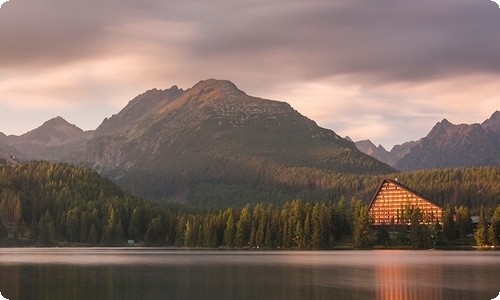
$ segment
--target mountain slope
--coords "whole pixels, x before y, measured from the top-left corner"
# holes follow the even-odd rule
[[[229,81],[207,80],[199,83],[176,98],[157,102],[162,104],[160,110],[156,105],[152,110],[143,110],[138,115],[129,114],[134,106],[139,106],[140,101],[151,101],[151,97],[138,97],[118,114],[103,123],[96,131],[96,137],[88,143],[83,160],[95,163],[105,167],[124,166],[139,166],[143,168],[157,167],[171,162],[174,154],[176,162],[181,156],[214,152],[219,153],[234,153],[271,158],[293,165],[301,165],[304,159],[323,149],[334,152],[343,151],[352,151],[361,158],[376,164],[376,162],[358,153],[352,143],[341,138],[332,131],[318,127],[314,122],[301,115],[286,103],[251,97],[239,90]],[[134,122],[124,130],[110,130],[106,128],[124,128],[121,124],[127,115]],[[335,169],[338,164],[325,162],[324,168]],[[164,93],[155,93],[162,98]],[[102,134],[109,131],[113,134]]]
[[[492,116],[481,124],[467,124],[453,125],[445,119],[436,125],[426,137],[419,140],[407,142],[401,145],[395,145],[389,153],[381,146],[376,147],[370,140],[359,141],[354,144],[364,153],[372,156],[400,170],[404,171],[434,168],[456,167],[469,166],[497,166],[499,163],[500,144],[499,140],[500,130],[500,111],[496,111]]]
[[[360,150],[360,151],[377,159],[392,166],[396,163],[395,162],[393,158],[390,154],[382,145],[376,146],[369,140],[362,140],[355,142],[356,147]]]
[[[181,191],[190,191],[197,186],[209,183],[221,186],[228,184],[239,184],[258,185],[266,180],[271,184],[286,174],[282,168],[306,168],[311,171],[320,170],[358,174],[379,174],[393,172],[392,168],[360,152],[353,143],[342,138],[332,131],[322,128],[296,111],[287,103],[248,96],[231,82],[212,79],[200,82],[186,91],[180,90],[176,87],[164,91],[154,90],[142,94],[128,104],[121,112],[107,120],[96,130],[95,137],[87,143],[85,149],[78,157],[79,161],[86,163],[116,179],[125,188],[129,187],[137,193],[151,197],[175,196]]]
[[[7,164],[12,165],[16,164],[21,160],[25,160],[25,159],[21,153],[17,150],[6,144],[0,141],[0,164]]]
[[[414,146],[419,142],[417,141],[410,141],[404,143],[400,145],[396,145],[391,149],[390,154],[394,162],[395,162],[392,166],[409,153]]]
[[[489,128],[493,131],[500,134],[500,111],[496,111],[490,118],[484,121],[481,125],[484,128]]]
[[[125,108],[121,110],[119,114],[115,114],[110,119],[106,118],[99,127],[95,130],[94,135],[97,136],[103,136],[122,135],[132,128],[138,125],[142,121],[151,117],[170,102],[180,96],[184,91],[176,86],[174,86],[164,91],[155,89],[145,92],[129,102]]]
[[[387,151],[382,145],[376,146],[369,140],[363,140],[355,142],[356,146],[360,151],[394,167],[397,162],[407,154],[408,154],[413,146],[418,143],[414,141],[406,142],[400,145],[396,145],[390,150],[392,151]]]
[[[92,132],[86,132],[74,125],[69,123],[61,117],[57,117],[47,121],[39,127],[20,136],[9,136],[5,138],[5,143],[17,149],[29,159],[48,160],[53,161],[64,160],[62,159],[71,152],[80,150],[92,135]]]
[[[500,134],[493,131],[488,127],[484,128],[478,124],[467,125],[467,124],[454,125],[445,119],[441,122],[438,122],[427,136],[423,138],[412,148],[408,154],[396,163],[395,168],[402,171],[411,170],[453,167],[488,166],[500,166]]]

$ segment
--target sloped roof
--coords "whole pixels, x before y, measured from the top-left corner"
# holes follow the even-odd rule
[[[442,206],[422,195],[416,191],[402,184],[396,180],[393,180],[386,178],[384,179],[383,179],[378,188],[371,201],[369,207],[368,205],[368,209],[370,209],[374,203],[384,184],[384,183],[388,182],[393,184],[410,193],[415,195],[420,198],[432,204],[441,208],[442,208]]]

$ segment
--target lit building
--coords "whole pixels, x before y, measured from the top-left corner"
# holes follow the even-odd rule
[[[406,207],[413,208],[418,208],[424,215],[423,222],[427,224],[435,222],[441,222],[443,208],[437,204],[434,203],[416,192],[394,180],[384,179],[374,196],[369,206],[369,214],[372,218],[375,225],[389,224],[392,222],[399,223]]]

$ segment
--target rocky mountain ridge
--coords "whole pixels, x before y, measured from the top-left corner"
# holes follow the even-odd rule
[[[29,158],[68,162],[87,165],[113,179],[126,189],[147,198],[174,198],[188,203],[196,194],[198,198],[208,197],[206,189],[227,194],[230,189],[244,189],[246,193],[256,193],[255,189],[273,189],[277,186],[299,180],[305,185],[314,186],[321,183],[310,183],[310,172],[333,172],[357,174],[381,174],[393,172],[392,168],[359,151],[352,142],[344,139],[331,130],[319,127],[316,123],[297,112],[288,103],[249,96],[229,81],[211,79],[200,82],[185,91],[175,86],[165,90],[150,90],[134,98],[121,111],[107,119],[93,132],[85,132],[58,118],[48,121],[38,128],[18,137],[7,137],[8,141],[27,153]],[[292,179],[291,169],[298,174],[303,174],[300,179]],[[263,181],[267,187],[262,187]]]
[[[402,145],[397,145],[392,148],[390,152],[386,151],[382,146],[377,147],[369,140],[355,142],[355,144],[361,151],[389,164],[399,170],[408,171],[423,169],[454,167],[489,166],[496,166],[500,165],[500,111],[495,111],[491,117],[480,124],[461,124],[455,125],[444,119],[436,124],[432,129],[427,136],[417,141],[408,142]]]
[[[82,148],[93,135],[92,131],[85,132],[77,126],[66,121],[62,117],[58,116],[45,122],[39,127],[19,136],[11,135],[7,136],[3,135],[2,141],[12,147],[18,150],[26,159],[58,161],[65,159],[64,157],[75,151]]]
[[[153,167],[158,164],[156,156],[163,156],[167,149],[179,155],[194,147],[193,142],[197,140],[199,145],[206,141],[205,152],[223,144],[232,151],[253,152],[252,148],[266,146],[259,139],[264,139],[266,132],[247,132],[252,125],[257,129],[264,125],[275,136],[281,128],[301,124],[308,127],[310,139],[318,138],[338,147],[355,149],[354,145],[338,136],[332,131],[318,127],[316,123],[302,116],[287,103],[252,97],[239,90],[230,81],[208,80],[199,83],[186,91],[173,87],[165,91],[151,90],[135,98],[119,113],[106,120],[96,129],[93,139],[87,144],[80,160],[93,163],[104,168],[116,167],[147,166]],[[184,149],[178,149],[178,143],[188,143]],[[281,149],[268,148],[266,152],[280,152]],[[189,135],[192,141],[185,140]],[[257,139],[253,144],[248,141]],[[288,134],[294,134],[289,128]],[[198,134],[206,131],[206,134]]]

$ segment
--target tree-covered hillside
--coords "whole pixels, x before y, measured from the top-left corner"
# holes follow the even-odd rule
[[[168,222],[171,218],[169,211],[151,203],[143,201],[122,192],[118,186],[109,180],[88,169],[72,166],[68,164],[56,164],[44,162],[30,162],[14,166],[0,165],[0,240],[5,243],[49,245],[53,244],[82,243],[96,245],[106,245],[123,244],[126,238],[134,238],[133,234],[144,235],[152,215],[156,217],[160,216],[164,222]]]
[[[413,189],[442,206],[449,204],[456,206],[464,205],[475,211],[482,204],[490,208],[500,204],[500,167],[460,168],[441,169],[394,173],[383,175],[360,175],[303,167],[290,167],[242,156],[232,156],[224,161],[214,160],[206,170],[195,175],[186,170],[182,174],[174,173],[163,175],[166,180],[159,182],[147,179],[159,176],[153,172],[137,174],[129,173],[116,181],[142,197],[170,202],[189,203],[196,206],[221,209],[226,207],[241,208],[247,203],[254,204],[260,203],[280,205],[293,199],[302,199],[306,201],[327,202],[345,197],[347,199],[354,197],[368,204],[371,200],[381,181],[385,178],[393,179],[397,178],[403,184]],[[143,176],[142,180],[135,180],[139,176]]]
[[[442,225],[406,227],[408,223],[396,224],[390,228],[373,229],[367,214],[367,204],[381,180],[379,176],[358,176],[306,170],[301,168],[268,169],[265,185],[254,185],[254,190],[261,190],[262,194],[243,193],[245,186],[236,178],[229,190],[215,189],[208,185],[197,192],[210,193],[217,205],[217,194],[238,203],[248,200],[253,203],[208,210],[172,210],[160,204],[138,199],[121,191],[113,182],[88,169],[68,165],[43,162],[31,162],[17,165],[0,165],[0,245],[125,245],[128,238],[145,245],[162,245],[196,247],[251,247],[316,249],[343,245],[361,247],[380,246],[430,247],[463,244],[471,245],[470,214],[481,214],[484,224],[491,220],[491,230],[484,225],[475,240],[478,245],[497,245],[496,233],[500,231],[499,219],[500,168],[453,169],[391,174],[403,183],[446,207]],[[420,220],[421,212],[407,207],[407,220]],[[342,194],[363,195],[362,198],[354,196],[349,202]],[[456,222],[452,214],[457,214]]]

